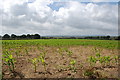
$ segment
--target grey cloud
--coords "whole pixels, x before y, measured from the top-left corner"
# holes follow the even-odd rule
[[[22,3],[24,4],[17,4],[12,6],[10,12],[11,10],[11,14],[15,16],[23,15],[27,15],[29,12],[29,11],[28,7],[26,3]]]
[[[42,3],[38,3],[39,5],[35,5],[33,1],[33,3],[29,3],[34,5],[30,7],[28,3],[18,4],[12,5],[9,12],[5,12],[3,8],[3,10],[2,14],[3,14],[2,24],[4,29],[3,34],[8,32],[9,33],[15,33],[19,34],[28,33],[32,33],[36,32],[41,34],[42,35],[104,35],[108,34],[113,35],[117,35],[117,5],[107,4],[100,5],[91,3],[85,4],[77,2],[69,2],[58,10],[59,11],[54,11],[47,6],[49,4],[43,5],[40,4]],[[1,14],[1,9],[0,12]],[[39,8],[37,7],[39,6]]]

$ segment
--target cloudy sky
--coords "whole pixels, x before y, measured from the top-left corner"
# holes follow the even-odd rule
[[[13,33],[18,35],[23,34],[33,34],[38,33],[43,36],[48,35],[92,35],[118,35],[118,7],[117,0],[108,0],[104,0],[107,2],[103,2],[103,0],[83,0],[85,1],[83,2],[75,0],[68,1],[68,0],[65,1],[61,0],[56,1],[54,0],[2,0],[0,4],[0,14],[1,24],[2,24],[0,27],[2,31],[1,32],[2,35],[6,33],[11,34]]]

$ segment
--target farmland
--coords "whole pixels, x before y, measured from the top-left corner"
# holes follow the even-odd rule
[[[118,53],[119,49],[118,45],[119,41],[115,40],[98,40],[80,39],[38,39],[34,40],[2,40],[2,47],[3,61],[2,70],[3,78],[118,78],[118,60],[119,58]]]

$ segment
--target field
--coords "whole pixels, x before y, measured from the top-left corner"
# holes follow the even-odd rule
[[[118,44],[119,41],[111,40],[98,40],[78,39],[41,39],[39,40],[3,40],[2,43],[2,50],[3,58],[2,72],[3,78],[118,78],[118,62],[119,58],[118,53],[119,49]]]

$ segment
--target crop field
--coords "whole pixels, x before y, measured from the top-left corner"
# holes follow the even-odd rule
[[[115,40],[98,40],[80,39],[38,39],[34,40],[2,40],[2,77],[5,78],[118,78],[119,57],[118,54],[119,50],[119,46],[118,45],[119,41]]]

